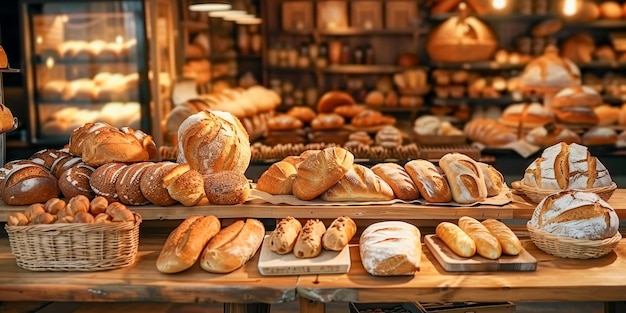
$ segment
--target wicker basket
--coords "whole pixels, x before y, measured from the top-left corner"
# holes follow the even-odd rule
[[[618,231],[613,237],[601,240],[587,240],[577,239],[555,235],[536,228],[528,222],[527,227],[532,241],[539,249],[547,253],[558,257],[576,259],[585,259],[598,258],[610,253],[617,245],[622,237]]]
[[[535,203],[538,203],[546,197],[550,195],[562,191],[560,190],[545,189],[530,187],[525,185],[518,181],[512,183],[512,186],[515,191],[524,195],[531,201]],[[610,186],[601,187],[581,190],[580,191],[595,193],[601,198],[605,201],[609,200],[613,193],[617,189],[617,185],[614,181]]]
[[[18,266],[33,271],[95,271],[115,269],[125,267],[133,264],[138,250],[139,236],[139,227],[142,217],[135,213],[135,222],[118,222],[103,224],[70,223],[66,224],[47,224],[24,226],[5,226],[9,239],[11,250],[16,259]]]

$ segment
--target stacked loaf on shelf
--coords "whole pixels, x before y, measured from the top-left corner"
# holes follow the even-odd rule
[[[102,105],[102,107],[96,109],[80,108],[74,106],[64,107],[57,111],[50,114],[41,127],[42,132],[48,135],[61,135],[70,134],[75,129],[87,123],[106,123],[118,128],[129,127],[135,129],[140,129],[141,108],[138,102],[109,102]]]

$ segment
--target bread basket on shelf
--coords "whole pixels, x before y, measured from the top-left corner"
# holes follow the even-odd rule
[[[18,266],[31,271],[96,271],[116,269],[128,266],[133,264],[138,251],[139,237],[139,227],[142,220],[140,215],[134,213],[135,221],[100,224],[76,223],[44,224],[21,226],[13,226],[5,225],[5,229],[8,235],[11,250],[16,259]]]
[[[562,190],[544,189],[527,186],[523,184],[519,181],[514,181],[511,185],[514,191],[519,194],[523,195],[529,200],[534,203],[538,203],[546,197],[550,195],[561,191]],[[597,194],[601,198],[607,202],[617,188],[617,185],[614,181],[611,185],[607,186],[580,190],[582,191],[591,192]]]
[[[584,259],[598,258],[610,253],[615,248],[622,238],[621,234],[618,232],[612,237],[601,240],[587,240],[570,238],[549,233],[532,226],[529,220],[527,226],[532,242],[541,250],[547,253],[561,258]]]

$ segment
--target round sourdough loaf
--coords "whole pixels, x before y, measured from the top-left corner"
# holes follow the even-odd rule
[[[574,143],[570,144],[560,143],[545,149],[540,157],[530,164],[525,171],[524,176],[521,183],[529,187],[554,190],[564,190],[585,189],[610,186],[613,182],[609,173],[605,166],[595,157],[591,156],[586,146],[581,145]]]
[[[13,164],[2,182],[0,195],[5,203],[9,205],[26,205],[36,203],[42,203],[59,195],[58,181],[46,168],[38,164],[26,161]]]
[[[204,190],[209,203],[221,205],[231,205],[244,203],[247,199],[250,193],[250,188],[249,183],[244,174],[234,171],[222,171],[204,176]]]
[[[152,203],[159,206],[167,206],[175,204],[177,201],[172,198],[169,194],[166,187],[164,185],[164,177],[178,165],[178,164],[171,162],[159,162],[148,166],[141,177],[140,184],[140,188],[141,192],[146,199]]]
[[[58,184],[61,192],[65,198],[69,199],[79,195],[83,195],[89,199],[94,199],[95,194],[90,185],[90,177],[95,169],[87,164],[81,162],[73,166],[62,173],[59,179]]]
[[[248,133],[238,119],[230,113],[219,111],[202,111],[187,118],[181,125],[178,132],[178,163],[187,163],[193,169],[204,175],[216,172],[230,170],[245,173],[250,161],[251,153]]]
[[[561,192],[551,195],[542,200],[537,206],[534,211],[530,223],[534,227],[553,234],[577,239],[594,240],[599,240],[609,238],[615,235],[619,227],[619,219],[617,214],[613,208],[596,194],[582,191],[561,191]]]

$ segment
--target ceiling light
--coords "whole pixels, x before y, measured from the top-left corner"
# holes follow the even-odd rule
[[[225,16],[222,18],[227,21],[235,21],[247,19],[255,18],[255,16],[250,14],[239,14],[235,15],[231,15]]]
[[[235,21],[237,24],[246,25],[254,25],[263,23],[261,18],[253,17],[251,17],[251,18],[239,19]]]
[[[222,18],[229,16],[241,15],[245,15],[248,14],[244,11],[238,11],[226,10],[224,11],[219,11],[209,12],[209,14],[207,14],[211,17]]]
[[[216,11],[227,10],[231,9],[231,5],[228,1],[212,0],[190,0],[188,8],[192,11],[204,11],[202,12],[211,11]]]

